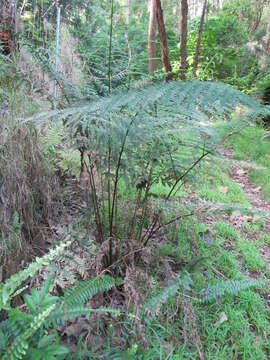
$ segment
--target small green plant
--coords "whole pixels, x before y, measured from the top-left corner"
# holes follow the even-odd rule
[[[13,275],[3,283],[0,283],[0,310],[4,309],[5,310],[10,310],[10,303],[13,298],[25,289],[24,287],[18,290],[18,289],[29,277],[33,277],[39,269],[40,270],[43,266],[48,266],[50,262],[54,260],[66,247],[70,246],[71,242],[68,241],[59,245],[55,249],[51,249],[48,254],[41,258],[36,258],[35,262],[31,263],[27,268],[18,273]]]
[[[86,316],[93,312],[106,313],[113,313],[116,317],[119,313],[116,309],[104,308],[99,308],[95,309],[83,306],[86,301],[98,293],[111,289],[115,284],[114,280],[109,276],[99,277],[82,281],[76,284],[75,288],[66,290],[63,296],[50,296],[50,289],[53,283],[54,275],[52,274],[47,279],[43,286],[39,291],[34,288],[31,289],[31,294],[24,295],[24,301],[27,311],[21,311],[11,306],[7,307],[7,319],[0,324],[0,354],[3,353],[3,360],[35,359],[44,359],[48,360],[61,358],[69,353],[68,349],[59,344],[56,328],[56,324],[63,324],[67,321],[80,316]],[[34,274],[34,270],[43,265],[47,265],[48,257],[38,262],[34,269],[30,270],[17,274],[18,280],[16,286],[25,279],[25,275]],[[9,298],[14,297],[24,289],[11,294]],[[6,286],[15,282],[13,277],[13,281],[6,282]],[[49,257],[52,258],[52,253]]]

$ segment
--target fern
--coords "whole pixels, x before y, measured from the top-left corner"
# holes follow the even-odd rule
[[[88,155],[86,165],[88,171],[95,223],[98,243],[104,243],[106,237],[110,239],[108,259],[108,266],[112,263],[113,252],[112,237],[134,238],[145,246],[160,228],[162,216],[166,210],[167,204],[197,165],[216,151],[222,137],[221,127],[234,131],[247,125],[255,115],[259,117],[268,110],[252,98],[226,85],[209,82],[189,81],[191,82],[173,82],[148,86],[124,94],[120,92],[105,98],[100,98],[84,105],[80,104],[61,110],[40,114],[30,119],[39,122],[54,117],[62,118],[81,152]],[[121,214],[122,199],[118,200],[121,189],[121,182],[137,201],[127,214]],[[222,116],[229,117],[237,106],[244,109],[241,121],[237,120],[218,126],[214,120]],[[169,189],[164,199],[155,202],[151,197],[153,187],[161,183]],[[147,219],[147,209],[153,207],[155,212],[152,222]],[[124,215],[126,220],[122,227],[117,226]],[[143,229],[145,223],[149,223],[148,228]]]
[[[160,311],[160,309],[168,300],[176,295],[180,287],[180,286],[179,282],[177,285],[177,283],[166,287],[156,294],[148,299],[144,305],[144,310],[148,313],[156,314],[156,313]]]
[[[168,302],[171,298],[175,297],[179,292],[183,292],[186,290],[190,291],[192,286],[193,282],[190,275],[186,270],[182,275],[176,278],[175,278],[173,283],[168,285],[162,289],[158,292],[153,294],[147,299],[146,300],[143,309],[144,307],[144,312],[154,314],[158,313],[163,305]]]
[[[200,294],[201,296],[201,301],[204,302],[212,301],[227,294],[230,295],[234,295],[244,290],[265,285],[265,280],[251,279],[247,279],[243,280],[227,280],[215,285],[209,285],[206,289],[202,290]]]
[[[100,277],[78,282],[75,288],[66,290],[63,297],[51,296],[49,293],[53,279],[53,275],[50,275],[40,290],[31,289],[31,295],[24,295],[25,304],[27,308],[27,313],[11,307],[8,311],[8,320],[0,324],[0,353],[6,352],[3,359],[28,359],[31,353],[31,359],[43,358],[42,351],[47,355],[52,352],[55,354],[67,354],[67,349],[59,345],[52,345],[53,338],[51,336],[46,339],[44,331],[54,329],[59,324],[63,325],[69,320],[82,316],[88,316],[93,313],[109,313],[116,317],[120,315],[119,310],[107,307],[91,308],[83,306],[85,302],[97,293],[109,290],[115,285],[115,281],[109,276]]]
[[[54,249],[51,249],[48,254],[47,254],[41,258],[36,258],[35,262],[31,263],[27,268],[18,273],[13,275],[3,283],[0,284],[0,309],[9,309],[9,303],[13,297],[15,297],[21,290],[16,291],[17,288],[26,280],[30,277],[33,277],[37,271],[41,269],[43,266],[47,266],[50,262],[62,252],[66,247],[70,246],[71,242],[67,240],[67,242],[61,244]]]
[[[209,285],[204,289],[200,293],[200,301],[204,303],[223,297],[227,294],[232,296],[237,294],[242,291],[253,288],[257,288],[265,285],[266,281],[261,279],[247,279],[243,280],[227,280],[217,284]],[[158,313],[163,305],[176,295],[179,292],[183,293],[187,290],[191,290],[192,281],[189,274],[187,272],[184,277],[177,279],[174,283],[167,286],[162,289],[157,293],[150,296],[146,301],[144,305],[144,312],[154,314]]]
[[[67,306],[74,306],[78,305],[83,304],[90,298],[97,294],[98,292],[102,292],[107,291],[114,287],[115,283],[113,278],[109,276],[104,276],[102,277],[98,277],[78,282],[74,289],[70,289],[65,291],[64,296],[65,302]]]
[[[46,319],[54,309],[56,305],[54,305],[56,304],[52,305],[44,311],[36,316],[33,320],[29,328],[19,336],[16,338],[12,344],[7,350],[4,356],[3,355],[3,360],[12,360],[23,359],[23,358],[26,354],[27,350],[29,346],[29,342],[28,341],[42,325]]]
[[[105,313],[114,315],[116,317],[120,315],[120,311],[117,309],[115,309],[107,307],[100,307],[95,309],[93,308],[89,308],[81,306],[73,306],[75,307],[67,308],[61,308],[56,310],[51,313],[46,322],[46,326],[49,327],[59,325],[59,324],[64,325],[67,321],[72,320],[75,318],[83,316],[88,316],[93,313]]]

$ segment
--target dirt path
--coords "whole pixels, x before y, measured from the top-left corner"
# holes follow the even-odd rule
[[[233,160],[233,151],[229,149],[222,149],[222,153],[229,161],[233,161],[230,167],[230,175],[233,180],[240,186],[241,186],[243,190],[246,197],[249,201],[252,206],[262,212],[268,213],[270,214],[270,207],[270,203],[262,199],[261,191],[261,187],[257,187],[249,181],[248,174],[249,171],[242,166],[240,161]],[[265,217],[265,232],[270,234],[270,216]]]

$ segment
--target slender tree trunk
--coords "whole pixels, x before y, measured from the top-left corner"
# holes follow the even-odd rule
[[[180,66],[179,77],[181,80],[185,80],[186,78],[187,56],[187,31],[188,11],[188,1],[186,0],[181,0],[181,5],[180,26]]]
[[[207,2],[207,0],[204,0],[203,8],[201,17],[199,30],[198,35],[195,52],[193,66],[193,75],[195,78],[198,65],[199,58],[200,52],[201,39],[203,27],[206,10]]]
[[[160,41],[162,54],[162,61],[164,69],[166,73],[166,79],[167,81],[172,80],[173,76],[172,73],[172,69],[169,56],[167,41],[166,31],[163,17],[163,13],[160,0],[155,0],[156,2],[157,16],[157,21]]]
[[[157,14],[156,9],[156,0],[150,0],[150,16],[149,20],[148,41],[148,46],[149,66],[149,75],[151,76],[154,72],[156,69],[156,44],[155,40],[156,32]]]

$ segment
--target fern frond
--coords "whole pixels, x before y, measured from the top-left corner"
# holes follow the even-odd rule
[[[26,354],[29,345],[28,341],[42,325],[45,321],[45,320],[50,314],[54,309],[56,305],[54,304],[47,309],[43,312],[35,317],[32,322],[29,328],[15,339],[11,346],[8,348],[5,354],[2,359],[5,360],[19,360],[23,358]]]
[[[258,279],[246,279],[244,280],[227,280],[215,285],[210,285],[205,289],[202,290],[200,294],[201,294],[201,300],[202,302],[206,302],[214,300],[227,294],[232,295],[234,295],[244,290],[265,285],[266,281],[261,279],[257,280]]]
[[[159,312],[162,306],[163,305],[171,298],[175,296],[179,289],[180,285],[180,283],[175,283],[164,288],[156,294],[147,299],[144,305],[144,311],[147,313],[155,314]]]
[[[95,295],[100,292],[108,291],[115,286],[115,282],[113,278],[107,275],[101,277],[97,277],[78,282],[75,288],[69,289],[65,291],[64,296],[64,301],[68,308],[82,304],[84,304],[87,300]]]
[[[171,82],[166,84],[162,83],[145,87],[125,93],[118,93],[109,97],[101,98],[84,105],[78,104],[64,110],[47,112],[33,117],[33,119],[42,121],[55,116],[66,117],[76,115],[71,121],[74,125],[84,114],[84,121],[88,118],[103,119],[112,117],[111,115],[115,113],[119,113],[124,110],[130,113],[134,111],[143,110],[146,117],[149,116],[153,105],[157,105],[163,116],[170,117],[177,116],[177,122],[182,121],[187,117],[191,120],[206,121],[212,117],[218,119],[222,114],[230,115],[234,110],[236,106],[241,106],[254,113],[266,112],[269,113],[269,109],[261,105],[253,98],[225,84],[212,82],[203,82],[194,80],[187,82]],[[201,123],[202,127],[205,125]]]
[[[8,309],[9,307],[8,305],[10,301],[16,294],[20,293],[20,290],[16,291],[17,288],[26,280],[30,277],[34,276],[36,272],[44,266],[46,266],[56,257],[67,247],[72,243],[68,241],[61,244],[54,249],[51,249],[46,255],[41,258],[38,258],[33,262],[25,269],[20,272],[13,275],[3,283],[0,284],[0,309]]]
[[[57,309],[51,313],[47,320],[46,321],[46,326],[56,325],[60,324],[64,325],[66,321],[72,320],[75,318],[83,316],[87,316],[91,314],[92,313],[109,313],[115,316],[115,317],[120,316],[120,311],[116,309],[107,307],[100,307],[95,309],[93,308],[89,308],[81,306],[77,306],[69,308]]]

